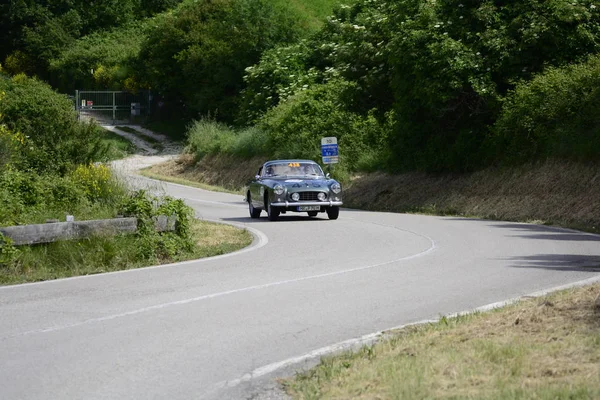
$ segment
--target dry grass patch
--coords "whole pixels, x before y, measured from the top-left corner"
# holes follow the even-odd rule
[[[192,154],[184,153],[178,158],[159,165],[155,165],[142,171],[141,174],[149,177],[188,185],[210,190],[223,191],[233,193],[242,193],[244,186],[254,175],[258,169],[266,160],[263,158],[241,159],[226,155],[207,155],[201,161],[197,162]]]
[[[561,162],[547,162],[507,169],[489,169],[469,174],[455,174],[433,175],[421,173],[411,173],[396,175],[378,173],[356,176],[345,192],[345,203],[348,207],[375,210],[469,216],[498,220],[545,223],[571,227],[600,232],[600,166]]]
[[[228,225],[204,221],[195,221],[192,227],[192,233],[196,239],[196,243],[199,250],[213,255],[224,254],[244,248],[252,243],[252,236],[247,230]]]
[[[544,298],[529,299],[497,311],[448,319],[444,318],[438,323],[408,328],[394,333],[388,338],[373,346],[364,348],[360,351],[323,359],[319,366],[283,383],[287,390],[294,398],[320,399],[600,399],[600,305],[598,300],[600,284],[590,286],[556,293]]]

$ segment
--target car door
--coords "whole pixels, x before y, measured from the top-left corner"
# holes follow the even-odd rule
[[[260,195],[260,188],[262,185],[262,171],[263,167],[261,166],[253,179],[250,184],[250,188],[249,188],[252,201],[254,207],[262,208],[263,202]]]

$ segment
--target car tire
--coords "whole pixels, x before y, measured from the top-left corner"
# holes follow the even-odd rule
[[[269,221],[275,221],[279,218],[280,210],[275,207],[272,207],[268,198],[268,196],[265,196],[265,200],[268,217]]]
[[[330,206],[332,207],[328,207],[326,211],[329,219],[334,220],[338,219],[339,213],[340,210],[338,206]]]
[[[308,211],[307,213],[309,217],[316,217],[318,215],[318,211]]]
[[[256,208],[253,206],[250,193],[248,193],[247,198],[248,203],[249,207],[249,211],[250,217],[254,219],[259,218],[262,210],[260,208]]]

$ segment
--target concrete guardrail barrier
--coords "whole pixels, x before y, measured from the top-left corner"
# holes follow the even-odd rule
[[[61,222],[4,227],[0,227],[0,233],[12,240],[14,245],[28,245],[83,238],[96,235],[115,235],[119,233],[134,233],[137,229],[137,218],[116,218],[113,219]],[[175,217],[170,218],[164,215],[158,217],[155,222],[155,227],[157,231],[161,232],[175,229]]]

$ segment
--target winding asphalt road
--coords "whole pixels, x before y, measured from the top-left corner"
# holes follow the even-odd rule
[[[231,255],[165,266],[0,288],[0,399],[213,399],[268,398],[273,379],[315,362],[321,353],[373,340],[375,332],[481,306],[600,276],[600,236],[534,225],[451,218],[344,210],[337,221],[288,215],[275,222],[251,220],[241,196],[210,192],[171,184],[162,184],[138,178],[135,183],[185,199],[196,211],[198,217],[246,226],[257,236],[251,248]]]

